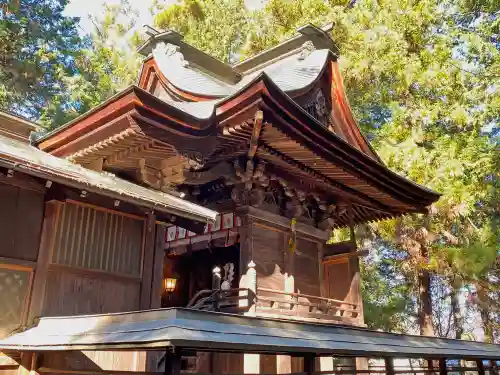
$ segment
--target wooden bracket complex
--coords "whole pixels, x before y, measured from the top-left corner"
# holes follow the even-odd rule
[[[263,116],[263,112],[260,110],[258,110],[255,115],[253,128],[252,135],[250,141],[250,145],[249,150],[247,155],[249,159],[253,159],[257,150],[258,144],[258,142],[262,128]]]

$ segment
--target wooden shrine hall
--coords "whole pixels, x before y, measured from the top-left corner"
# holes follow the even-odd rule
[[[499,346],[377,333],[365,329],[360,285],[359,258],[367,252],[357,249],[354,225],[415,213],[425,213],[440,195],[393,172],[384,165],[358,127],[348,103],[338,65],[338,51],[329,35],[330,28],[308,25],[298,29],[296,36],[270,49],[230,66],[187,44],[177,32],[148,29],[149,38],[139,50],[145,57],[136,85],[125,89],[94,109],[36,141],[39,150],[97,174],[108,174],[144,189],[171,196],[208,214],[203,227],[185,212],[166,215],[156,229],[154,274],[143,290],[149,290],[150,306],[164,309],[143,311],[125,303],[115,304],[77,304],[69,313],[64,304],[51,310],[50,318],[41,318],[39,325],[0,341],[0,347],[12,361],[21,352],[17,368],[33,372],[87,374],[155,371],[223,374],[256,373],[369,373],[366,362],[354,357],[385,357],[387,375],[399,374],[390,363],[397,356],[440,360],[440,374],[449,371],[445,359],[471,358],[479,375],[496,370],[494,359],[500,358]],[[339,243],[328,244],[333,229],[349,228],[350,239]],[[343,357],[342,364],[350,370],[338,368],[335,356]],[[85,297],[78,294],[65,296],[69,301]],[[85,245],[73,251],[89,253]],[[111,287],[102,295],[114,295]],[[109,281],[117,276],[106,271]]]
[[[176,221],[202,232],[206,223],[215,222],[216,212],[191,203],[172,195],[158,192],[118,178],[106,172],[96,172],[41,151],[27,143],[30,131],[36,130],[36,124],[0,111],[0,236],[2,240],[0,244],[0,338],[25,329],[44,316],[135,310],[161,307],[159,298],[151,298],[153,283],[159,284],[156,293],[162,293],[163,241],[166,225]]]
[[[41,150],[97,171],[105,170],[123,178],[159,190],[179,194],[188,200],[219,212],[216,223],[207,227],[200,236],[179,225],[167,228],[165,276],[175,288],[163,295],[161,306],[211,308],[213,299],[220,299],[212,279],[220,276],[225,296],[216,308],[224,311],[248,313],[240,290],[255,286],[256,304],[252,308],[260,315],[343,322],[363,326],[362,303],[359,290],[358,255],[354,237],[343,243],[326,245],[332,228],[351,227],[360,223],[385,219],[409,213],[421,213],[440,196],[392,172],[383,164],[357,126],[347,100],[339,71],[336,48],[328,33],[329,29],[308,25],[298,30],[298,36],[233,66],[221,62],[185,43],[181,35],[173,31],[157,32],[148,29],[150,37],[139,50],[145,57],[137,85],[123,91],[84,115],[38,140],[38,146]]]

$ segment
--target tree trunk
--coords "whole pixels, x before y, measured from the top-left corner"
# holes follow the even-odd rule
[[[464,320],[462,315],[460,306],[459,301],[459,295],[460,285],[456,279],[454,278],[451,283],[451,292],[450,301],[454,324],[455,332],[455,339],[461,339],[464,331]]]
[[[487,293],[482,286],[478,283],[476,287],[478,301],[477,305],[479,309],[480,313],[482,326],[484,334],[484,341],[486,342],[493,343],[494,338],[493,321],[492,321],[487,301],[488,301]]]
[[[430,291],[431,277],[430,273],[425,269],[421,269],[418,274],[419,292],[419,314],[420,335],[425,336],[434,336],[434,331],[432,319],[432,300]],[[421,245],[421,257],[424,259],[428,259],[428,251],[425,246]]]

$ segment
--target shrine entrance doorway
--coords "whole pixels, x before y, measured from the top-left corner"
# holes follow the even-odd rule
[[[190,252],[186,252],[180,255],[168,254],[165,258],[164,275],[166,280],[173,277],[176,280],[175,285],[175,289],[170,291],[164,290],[162,298],[162,307],[188,307],[201,291],[209,291],[213,289],[214,270],[217,266],[220,270],[220,281],[222,289],[238,288],[240,273],[239,267],[240,259],[240,253],[239,244],[237,243],[230,246],[207,248]]]

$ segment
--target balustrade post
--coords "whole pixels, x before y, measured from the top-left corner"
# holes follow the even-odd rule
[[[221,285],[221,271],[220,267],[217,266],[213,268],[212,273],[212,288],[213,290],[217,290],[220,289]]]
[[[247,287],[249,290],[249,313],[254,314],[254,316],[256,312],[257,294],[257,281],[256,264],[251,260],[248,265],[247,276]]]
[[[220,267],[217,266],[213,268],[212,274],[212,290],[218,290],[219,292],[213,295],[212,306],[214,311],[219,311],[220,289],[221,291],[221,271]]]

